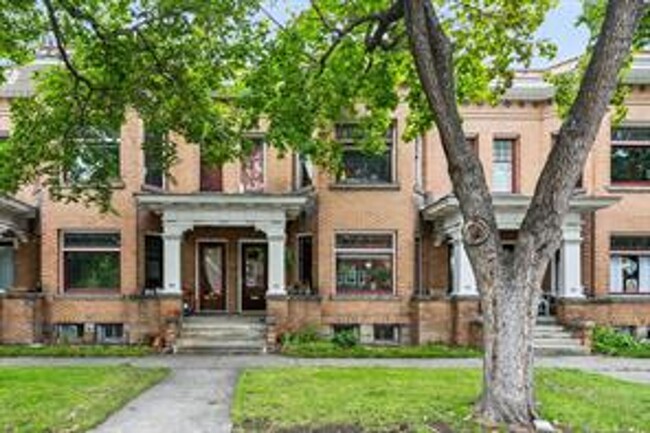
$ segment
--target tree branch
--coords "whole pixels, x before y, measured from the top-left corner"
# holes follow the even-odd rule
[[[523,249],[520,259],[533,258],[538,261],[548,260],[559,245],[563,217],[569,209],[571,198],[582,168],[585,163],[617,85],[619,72],[629,55],[636,30],[647,9],[644,0],[609,0],[605,18],[591,58],[581,84],[579,92],[558,134],[557,142],[551,151],[538,181],[533,199],[522,224],[517,248]]]
[[[56,40],[57,49],[68,71],[72,74],[76,81],[82,82],[87,85],[90,90],[94,89],[94,84],[77,69],[72,62],[66,49],[64,38],[56,13],[52,4],[51,0],[43,0],[44,4],[46,7],[49,21]]]

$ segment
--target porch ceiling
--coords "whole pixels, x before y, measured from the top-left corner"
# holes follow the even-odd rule
[[[297,194],[231,194],[209,193],[183,194],[166,193],[162,194],[136,194],[136,201],[142,207],[159,212],[179,210],[214,211],[242,211],[246,212],[263,211],[282,211],[289,220],[297,218],[300,213],[312,200],[311,195]]]
[[[421,209],[421,213],[424,219],[428,221],[437,221],[460,216],[459,202],[454,195],[447,195],[435,201],[428,203]],[[523,215],[527,209],[531,200],[530,196],[511,194],[503,195],[493,195],[493,204],[498,217],[513,214],[518,214]],[[604,197],[581,195],[576,195],[571,199],[570,206],[570,212],[579,214],[608,207],[618,202],[621,197],[610,196]]]
[[[26,240],[29,229],[29,224],[28,220],[36,216],[36,208],[30,205],[11,197],[3,196],[0,199],[0,237],[16,237],[22,240]]]

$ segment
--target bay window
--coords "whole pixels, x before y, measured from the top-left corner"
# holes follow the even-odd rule
[[[616,293],[627,294],[646,293],[650,294],[650,236],[612,236],[610,243],[610,293]]]
[[[394,243],[392,234],[337,234],[335,243],[336,267],[336,291],[340,294],[392,294],[394,289],[394,275],[393,271],[394,255]]]
[[[113,232],[64,232],[63,237],[63,262],[64,286],[66,290],[84,289],[117,290],[120,286],[120,234]]]
[[[650,127],[621,127],[612,130],[611,161],[611,183],[631,183],[650,184]]]

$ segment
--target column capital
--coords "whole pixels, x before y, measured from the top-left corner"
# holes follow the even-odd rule
[[[181,238],[185,232],[191,229],[192,225],[183,222],[183,223],[168,221],[163,221],[163,233],[162,235],[164,239],[168,239]]]
[[[280,240],[284,240],[286,236],[285,229],[285,221],[265,221],[261,222],[255,223],[255,227],[256,229],[264,232],[269,240],[273,239]]]

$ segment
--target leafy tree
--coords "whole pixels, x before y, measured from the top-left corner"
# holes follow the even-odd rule
[[[410,106],[406,140],[435,125],[443,146],[452,183],[464,218],[463,238],[479,285],[484,319],[484,386],[477,413],[487,421],[529,427],[535,417],[532,336],[541,281],[548,263],[560,243],[562,222],[573,190],[604,115],[615,94],[619,75],[634,45],[643,46],[647,41],[648,18],[643,0],[585,1],[585,20],[595,36],[580,71],[560,80],[567,92],[559,92],[564,122],[540,178],[512,253],[501,248],[491,197],[480,162],[465,140],[459,104],[475,102],[495,102],[511,82],[513,65],[527,65],[535,55],[552,56],[554,47],[534,34],[556,0],[313,0],[305,11],[269,29],[266,9],[256,0],[187,1],[165,0],[0,0],[0,58],[24,63],[42,35],[53,34],[63,63],[42,72],[36,95],[13,103],[14,135],[0,150],[0,189],[10,191],[43,175],[55,196],[109,203],[110,190],[109,170],[98,170],[70,190],[62,188],[61,174],[68,172],[80,155],[79,136],[87,132],[117,129],[130,109],[138,112],[151,130],[174,130],[202,147],[214,162],[236,157],[247,150],[241,135],[263,118],[268,122],[268,140],[281,150],[296,149],[326,166],[336,164],[342,150],[329,133],[334,122],[346,117],[357,119],[364,129],[362,146],[369,151],[381,151],[394,108],[403,101]],[[165,167],[174,161],[174,144],[165,145]]]

